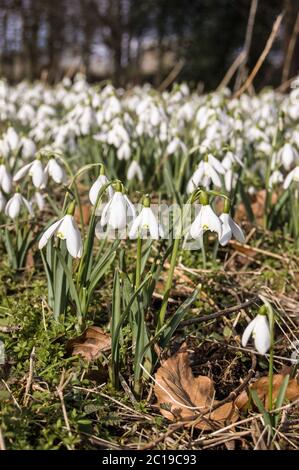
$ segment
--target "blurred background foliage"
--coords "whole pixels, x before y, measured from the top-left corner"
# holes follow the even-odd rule
[[[171,79],[199,84],[202,89],[209,90],[217,86],[230,66],[243,49],[250,10],[254,1],[256,8],[251,43],[246,66],[246,70],[251,70],[262,51],[278,14],[285,11],[283,22],[274,44],[255,82],[255,87],[260,88],[269,84],[277,86],[297,73],[299,62],[299,43],[297,37],[299,26],[299,0],[63,0],[0,0],[0,74],[13,83],[23,79],[33,80],[40,78],[54,84],[66,75],[71,77],[79,71],[84,72],[90,81],[110,79],[118,86],[130,86],[148,81],[158,87],[170,75]],[[291,45],[292,52],[286,68],[286,58]]]

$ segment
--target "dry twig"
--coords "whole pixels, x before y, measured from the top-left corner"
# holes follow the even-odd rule
[[[249,88],[258,72],[263,64],[265,60],[271,49],[280,27],[284,14],[285,13],[281,13],[276,19],[273,25],[271,33],[268,39],[264,49],[261,54],[252,71],[249,76],[245,82],[241,87],[233,96],[234,99],[238,97]]]

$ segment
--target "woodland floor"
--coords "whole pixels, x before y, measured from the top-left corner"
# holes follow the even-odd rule
[[[114,391],[109,384],[107,362],[110,352],[105,352],[96,360],[89,364],[80,357],[68,355],[68,340],[76,336],[76,318],[70,315],[60,324],[54,322],[47,306],[46,283],[41,267],[32,259],[25,271],[16,274],[9,270],[2,252],[0,295],[0,339],[4,342],[6,356],[4,365],[0,367],[0,447],[8,449],[266,449],[299,449],[299,413],[298,400],[284,406],[272,438],[268,439],[261,413],[254,407],[240,414],[236,422],[205,431],[176,422],[172,423],[162,416],[156,403],[153,380],[144,383],[141,400],[136,398],[131,391],[132,368],[129,360],[122,369],[120,390]],[[182,253],[179,265],[175,272],[176,286],[172,291],[168,314],[190,295],[195,286],[201,285],[199,297],[189,310],[171,342],[162,353],[162,358],[171,357],[185,341],[193,374],[207,376],[214,382],[216,400],[223,400],[247,378],[250,383],[267,374],[268,357],[252,354],[252,349],[240,347],[240,339],[244,325],[256,311],[257,296],[262,294],[274,305],[280,320],[276,329],[275,360],[275,373],[296,375],[296,369],[289,360],[295,349],[294,342],[299,326],[299,259],[292,242],[278,232],[269,234],[259,229],[248,229],[248,247],[232,242],[228,248],[220,252],[221,264],[209,263],[206,270],[201,269],[199,255],[195,252]],[[94,297],[93,315],[88,324],[100,326],[105,329],[108,323],[113,273],[106,280]],[[153,313],[160,305],[165,279],[162,277],[154,296]],[[214,317],[200,318],[215,313]]]

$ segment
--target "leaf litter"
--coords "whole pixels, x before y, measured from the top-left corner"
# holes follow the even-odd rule
[[[207,376],[201,375],[195,377],[189,364],[189,354],[186,343],[183,343],[179,350],[173,355],[162,362],[155,375],[155,383],[154,392],[157,399],[157,405],[161,414],[171,421],[186,421],[186,425],[194,424],[195,428],[206,431],[216,427],[225,426],[236,422],[239,417],[240,411],[245,409],[251,403],[247,391],[244,390],[237,396],[235,400],[231,400],[217,407],[220,401],[215,398],[216,392],[213,380]],[[269,381],[268,377],[260,377],[249,387],[255,390],[266,408],[268,407],[268,395]],[[299,398],[299,386],[296,379],[291,379],[288,384],[285,395],[285,401],[292,402]],[[273,399],[277,399],[282,384],[285,376],[282,374],[275,374],[273,378]]]

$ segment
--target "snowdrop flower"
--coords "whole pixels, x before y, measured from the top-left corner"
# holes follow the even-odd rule
[[[104,209],[101,217],[100,224],[103,228],[106,224],[114,230],[118,229],[119,230],[124,229],[127,225],[130,219],[135,219],[136,213],[134,207],[126,195],[123,194],[122,189],[120,184],[118,184],[115,192],[112,198],[106,205]]]
[[[92,205],[95,205],[97,201],[98,195],[102,187],[109,183],[109,181],[105,174],[104,166],[102,165],[101,164],[100,174],[99,176],[93,184],[89,192],[89,198]],[[112,186],[110,185],[106,190],[107,196],[108,194],[109,199],[111,199],[114,193]]]
[[[220,220],[213,210],[209,203],[208,196],[203,190],[200,195],[200,202],[202,205],[198,215],[197,215],[190,228],[190,234],[193,239],[201,238],[206,231],[211,231],[217,233],[219,240],[222,234],[222,229]]]
[[[6,193],[10,193],[12,189],[12,177],[10,173],[7,169],[4,163],[0,161],[0,186],[3,190]]]
[[[231,239],[233,235],[240,243],[245,243],[245,238],[242,230],[238,224],[233,220],[229,213],[230,208],[229,205],[228,200],[225,200],[224,213],[220,217],[222,224],[222,235],[220,239],[219,238],[219,243],[223,246],[227,245],[227,244]]]
[[[281,162],[286,170],[289,170],[292,164],[297,161],[298,157],[298,154],[295,148],[290,144],[289,143],[285,143],[283,147],[278,151],[277,156],[279,162]]]
[[[231,191],[236,183],[237,179],[237,176],[235,172],[231,169],[227,170],[224,176],[224,181],[226,190],[229,192]]]
[[[55,158],[50,158],[45,168],[45,172],[50,175],[51,178],[58,184],[65,184],[67,181],[67,176],[64,167],[60,164],[58,162]]]
[[[206,160],[202,160],[199,164],[196,171],[193,174],[188,182],[187,187],[187,193],[190,194],[200,184],[206,188],[210,187],[211,180],[213,181],[214,185],[220,187],[221,185],[221,181],[217,172],[213,166]],[[224,174],[224,170],[220,162],[213,157],[213,159],[217,161],[220,166],[217,168],[221,168],[221,170]]]
[[[22,153],[22,157],[26,159],[33,158],[36,152],[36,146],[34,142],[30,139],[26,137],[22,137],[21,140]]]
[[[169,155],[175,154],[178,150],[182,151],[182,153],[186,153],[187,152],[187,148],[185,144],[177,137],[176,137],[171,140],[166,149],[166,154]]]
[[[6,205],[5,210],[5,214],[9,216],[10,218],[15,219],[18,217],[21,211],[22,207],[23,207],[29,212],[30,216],[34,217],[34,213],[31,205],[20,193],[16,193],[16,194],[10,198]]]
[[[293,181],[294,182],[299,183],[299,165],[297,165],[287,176],[284,182],[283,187],[285,189],[287,189]]]
[[[10,149],[8,144],[5,139],[0,139],[0,153],[3,157],[8,158],[10,153]]]
[[[63,217],[59,220],[51,225],[43,234],[40,240],[38,246],[41,250],[53,236],[56,235],[56,237],[66,241],[66,246],[69,253],[73,258],[81,258],[83,250],[83,245],[81,235],[77,225],[73,216],[74,209],[75,207],[73,203],[71,203],[68,213]]]
[[[40,211],[43,211],[46,205],[44,196],[38,191],[36,191],[33,196],[30,202],[32,204],[36,204],[36,205]]]
[[[230,170],[235,163],[239,164],[242,168],[244,166],[243,163],[237,154],[232,152],[233,151],[228,151],[224,157],[221,164],[225,171],[226,170]]]
[[[18,149],[20,141],[19,142],[19,137],[14,128],[13,127],[9,127],[7,130],[5,138],[11,150],[11,151],[15,152]]]
[[[95,118],[93,110],[89,107],[85,107],[83,110],[82,114],[80,117],[79,126],[80,124],[81,133],[84,135],[88,135],[90,132],[93,124],[95,120]]]
[[[120,146],[117,151],[117,158],[120,160],[127,160],[130,158],[131,154],[131,150],[129,145],[127,142],[123,142]]]
[[[143,238],[147,238],[148,230],[151,238],[156,240],[157,238],[165,236],[162,228],[152,210],[150,207],[150,199],[147,195],[143,201],[143,207],[139,215],[134,220],[129,233],[129,237],[133,239],[138,237]]]
[[[3,212],[5,208],[6,204],[6,200],[2,192],[0,190],[0,212]]]
[[[282,173],[278,170],[274,170],[269,179],[269,188],[271,189],[276,185],[283,182],[283,178],[284,180]]]
[[[127,172],[127,179],[130,181],[136,177],[141,183],[143,180],[143,174],[140,166],[138,162],[134,160],[133,160],[130,165]]]
[[[14,183],[19,181],[28,174],[31,176],[33,184],[37,189],[41,189],[46,187],[48,177],[47,173],[43,167],[40,158],[36,158],[32,163],[27,164],[16,173],[13,178]]]
[[[242,339],[242,346],[245,348],[251,335],[254,339],[255,347],[257,351],[261,354],[265,354],[269,349],[271,344],[270,333],[267,317],[265,314],[258,314],[247,326],[243,334]]]

